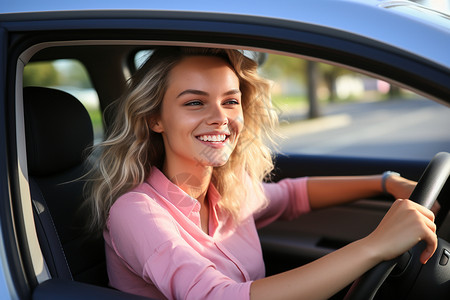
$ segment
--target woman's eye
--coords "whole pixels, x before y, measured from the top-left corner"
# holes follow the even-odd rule
[[[227,100],[223,103],[229,105],[231,104],[232,105],[238,105],[241,103],[236,99],[231,99]]]
[[[183,105],[188,106],[197,106],[202,105],[202,102],[198,100],[195,100],[187,102]]]

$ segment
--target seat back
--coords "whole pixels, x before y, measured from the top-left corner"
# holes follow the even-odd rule
[[[86,158],[86,150],[92,145],[93,139],[92,124],[88,113],[82,104],[74,97],[67,93],[53,89],[38,87],[25,87],[24,92],[24,102],[25,124],[28,170],[30,181],[30,189],[34,207],[37,233],[42,251],[52,277],[69,279],[103,286],[107,286],[107,280],[103,238],[90,235],[85,229],[89,216],[89,210],[84,206],[83,190],[85,175],[89,167]]]

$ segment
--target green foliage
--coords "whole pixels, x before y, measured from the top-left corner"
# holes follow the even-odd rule
[[[46,62],[41,62],[37,63],[33,63],[26,66],[24,70],[23,78],[24,82],[24,86],[54,86],[59,85],[59,74],[53,64]]]
[[[260,69],[261,74],[266,77],[276,81],[286,79],[295,79],[300,81],[304,81],[306,77],[306,61],[298,58],[280,55],[270,54]]]
[[[24,71],[24,86],[68,86],[80,88],[91,88],[92,86],[86,70],[80,62],[73,60],[58,60],[60,61],[42,62],[34,62],[26,65]]]

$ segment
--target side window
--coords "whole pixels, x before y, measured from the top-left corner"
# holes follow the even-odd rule
[[[94,134],[94,140],[97,142],[103,138],[103,131],[102,114],[100,108],[98,95],[92,85],[87,72],[83,65],[77,60],[65,60],[60,60],[40,62],[32,62],[26,65],[24,71],[24,87],[29,86],[38,86],[49,87],[62,90],[71,94],[79,100],[86,108],[89,114],[93,124]]]
[[[148,49],[144,50],[141,50],[139,51],[135,54],[133,62],[134,62],[134,69],[138,69],[146,62],[153,52],[152,50]]]
[[[269,54],[260,68],[261,75],[273,81],[272,100],[280,119],[280,131],[285,138],[280,140],[279,145],[283,153],[294,153],[403,159],[430,159],[439,151],[450,151],[450,136],[446,128],[450,128],[450,109],[412,92],[399,88],[384,81],[338,67],[291,57]]]

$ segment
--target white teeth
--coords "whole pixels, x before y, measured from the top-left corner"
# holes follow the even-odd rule
[[[225,141],[226,137],[226,135],[203,135],[198,137],[201,141],[210,142],[221,142]]]

